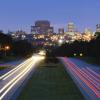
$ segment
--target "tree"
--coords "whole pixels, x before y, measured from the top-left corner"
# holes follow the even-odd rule
[[[16,42],[14,42],[13,47],[13,51],[16,56],[24,57],[31,56],[33,53],[33,48],[32,44],[28,42],[25,40],[20,40]]]
[[[100,32],[95,32],[95,36],[98,36],[96,37],[100,36]]]
[[[12,44],[12,40],[11,36],[8,35],[3,33],[3,32],[0,31],[0,42],[1,46],[10,45]]]
[[[3,57],[5,55],[6,51],[6,47],[9,47],[9,51],[8,49],[7,52],[9,54],[11,54],[12,50],[12,40],[11,36],[8,35],[3,33],[4,32],[0,31],[0,56]]]

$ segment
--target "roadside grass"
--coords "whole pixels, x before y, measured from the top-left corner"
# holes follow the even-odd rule
[[[0,63],[3,63],[13,61],[20,59],[19,57],[13,56],[7,56],[5,57],[1,57],[0,59]]]
[[[65,70],[63,65],[60,63],[50,63],[50,62],[48,63],[42,62],[37,68],[33,74],[33,75],[28,82],[17,99],[18,100],[85,100],[83,96],[80,92],[76,86],[73,81]]]
[[[0,66],[0,71],[3,70],[10,68],[10,66]]]
[[[91,64],[95,65],[100,66],[100,59],[92,57],[78,57],[78,59],[83,60],[88,63]]]

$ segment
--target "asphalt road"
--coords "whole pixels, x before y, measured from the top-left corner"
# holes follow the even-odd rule
[[[11,96],[13,96],[13,95],[16,91],[22,84],[28,76],[29,74],[33,72],[36,66],[40,61],[44,59],[44,56],[39,55],[35,55],[33,56],[28,59],[24,61],[20,64],[14,68],[10,71],[0,77],[0,100],[10,100],[11,98],[15,98]]]
[[[60,59],[63,63],[65,66],[66,70],[67,70],[74,81],[79,88],[83,95],[85,96],[86,100],[100,100],[100,67],[88,64],[86,62],[73,58],[62,57],[61,59],[60,57]]]
[[[11,66],[9,68],[2,70],[0,70],[0,76],[6,73],[11,70],[16,66],[20,64],[25,60],[23,59],[20,60],[19,58],[18,60],[14,61],[7,62],[3,63],[5,62],[1,63],[0,62],[0,66]]]

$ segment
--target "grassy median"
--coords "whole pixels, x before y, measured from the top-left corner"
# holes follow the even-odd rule
[[[74,83],[65,70],[62,64],[58,62],[59,63],[53,63],[49,62],[49,63],[42,62],[37,68],[33,75],[21,93],[17,99],[18,100],[84,100],[84,98]]]

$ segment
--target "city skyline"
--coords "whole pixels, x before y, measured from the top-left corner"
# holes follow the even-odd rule
[[[48,20],[51,22],[51,26],[54,26],[56,32],[58,29],[59,28],[65,28],[65,32],[66,30],[67,24],[70,22],[74,22],[78,30],[83,32],[85,28],[89,28],[93,30],[94,32],[96,29],[96,24],[98,24],[100,23],[99,18],[100,18],[100,14],[98,12],[100,8],[99,5],[100,1],[98,0],[97,1],[93,0],[88,0],[88,3],[87,0],[81,1],[83,0],[76,0],[76,2],[73,0],[60,0],[56,1],[52,0],[41,0],[43,1],[37,0],[32,1],[30,0],[20,0],[14,1],[12,0],[8,1],[2,0],[4,1],[0,1],[1,6],[0,7],[1,16],[0,17],[0,29],[5,31],[7,32],[8,30],[15,31],[20,29],[24,30],[28,32],[30,32],[30,26],[33,25],[36,20]]]

